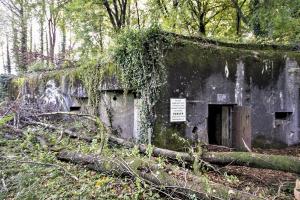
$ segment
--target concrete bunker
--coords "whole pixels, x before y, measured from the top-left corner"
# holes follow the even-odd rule
[[[205,44],[185,40],[184,42],[169,50],[164,58],[167,68],[167,80],[161,91],[161,97],[155,106],[155,127],[152,140],[155,145],[165,148],[180,149],[183,144],[172,139],[176,135],[192,142],[199,141],[207,143],[245,149],[252,146],[266,147],[272,145],[292,145],[300,143],[300,108],[299,97],[300,79],[299,73],[300,53],[290,50],[273,48],[273,46],[258,46],[250,47],[241,45],[233,46]],[[181,121],[171,121],[171,99],[186,99],[185,119]],[[138,122],[139,111],[136,105],[139,99],[128,96],[132,108],[131,135],[132,139],[138,139],[139,135]],[[113,85],[106,80],[104,85]],[[172,143],[176,143],[177,147],[173,147]],[[127,139],[128,133],[120,133],[125,134]],[[114,91],[114,87],[109,87]]]
[[[166,78],[165,83],[162,87],[159,101],[154,105],[154,132],[151,139],[154,145],[164,148],[180,150],[194,142],[200,141],[206,143],[242,148],[254,146],[283,145],[292,145],[300,143],[300,53],[288,49],[273,49],[273,47],[250,47],[241,45],[237,46],[209,44],[204,44],[194,40],[184,39],[171,49],[169,49],[164,57],[166,68]],[[115,74],[105,75],[98,88],[100,102],[98,106],[98,112],[100,117],[107,125],[112,127],[119,136],[131,140],[137,141],[140,136],[141,116],[140,118],[142,100],[133,88],[124,88]],[[27,93],[35,92],[42,96],[45,92],[44,84],[51,79],[55,79],[58,83],[55,91],[66,100],[66,111],[88,112],[87,102],[89,98],[82,83],[78,80],[69,81],[67,77],[69,72],[65,71],[60,77],[54,76],[45,79],[40,79],[34,88],[26,89]],[[171,121],[171,99],[185,99],[184,112],[175,112],[180,119],[180,114],[184,113],[182,120]],[[183,142],[182,138],[189,142]]]

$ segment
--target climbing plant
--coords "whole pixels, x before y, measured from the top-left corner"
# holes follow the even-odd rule
[[[89,98],[88,99],[88,103],[93,113],[91,114],[96,114],[98,108],[99,102],[98,88],[103,78],[103,75],[105,70],[103,62],[101,58],[95,57],[92,59],[82,59],[82,62],[80,63],[80,67],[78,71],[79,78],[83,83]]]
[[[141,101],[141,114],[140,112],[141,124],[140,136],[139,138],[140,142],[146,142],[151,143],[151,137],[153,130],[153,125],[155,116],[153,108],[159,98],[162,87],[166,81],[166,68],[164,64],[164,56],[165,52],[172,44],[172,39],[160,30],[159,26],[153,26],[147,29],[137,30],[126,30],[117,37],[113,51],[113,58],[117,65],[121,70],[122,74],[121,76],[122,82],[125,88],[135,90],[140,95]]]
[[[105,73],[108,69],[109,65],[105,62],[105,58],[104,54],[98,54],[98,56],[95,56],[89,59],[87,58],[81,61],[80,66],[76,74],[80,77],[79,78],[83,83],[89,98],[88,97],[88,102],[90,110],[92,115],[87,118],[94,122],[97,127],[97,131],[100,137],[100,144],[99,153],[100,155],[107,141],[107,136],[110,132],[109,128],[107,129],[103,122],[97,115],[98,110],[100,102],[100,96],[98,92],[100,85],[103,79]]]

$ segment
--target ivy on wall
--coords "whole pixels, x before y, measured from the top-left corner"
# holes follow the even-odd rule
[[[166,82],[166,68],[164,64],[164,55],[166,50],[172,46],[172,41],[171,37],[161,31],[159,27],[153,26],[148,29],[136,30],[126,30],[118,36],[118,37],[113,48],[113,60],[121,70],[121,77],[123,85],[127,90],[132,89],[136,91],[139,94],[142,101],[140,117],[141,119],[140,142],[151,143],[151,138],[153,131],[154,120],[155,120],[154,106],[159,99],[160,94],[162,87]]]
[[[99,85],[103,79],[104,71],[105,70],[103,66],[104,66],[101,59],[97,59],[93,60],[90,60],[84,63],[82,63],[78,71],[79,78],[83,83],[89,98],[88,99],[88,103],[91,109],[92,108],[93,108],[92,113],[96,115],[98,110],[99,103],[99,97],[98,90]]]

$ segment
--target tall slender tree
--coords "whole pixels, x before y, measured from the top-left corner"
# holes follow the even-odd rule
[[[8,74],[11,74],[11,63],[10,54],[9,39],[8,35],[6,35],[6,67],[5,67]]]

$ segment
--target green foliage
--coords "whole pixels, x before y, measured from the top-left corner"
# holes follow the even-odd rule
[[[225,179],[230,183],[237,184],[239,181],[238,177],[233,175],[228,175],[225,171],[224,175]]]
[[[103,78],[103,75],[105,71],[105,66],[102,59],[98,57],[94,57],[90,58],[86,58],[81,60],[80,64],[80,68],[78,71],[79,77],[80,79],[83,83],[87,92],[89,97],[88,102],[91,108],[93,108],[93,114],[95,114],[97,110],[99,103],[98,87],[101,82]]]
[[[134,30],[126,30],[121,34],[120,34],[115,43],[113,50],[113,55],[114,59],[122,73],[122,82],[127,90],[134,89],[140,95],[142,100],[141,111],[141,142],[150,142],[151,138],[150,138],[153,131],[153,124],[154,118],[153,107],[159,99],[161,89],[166,81],[166,71],[163,59],[165,50],[171,46],[171,39],[164,35],[158,26],[152,26],[151,28],[138,31]]]
[[[278,43],[288,43],[300,41],[300,1],[288,0],[283,1],[281,0],[275,0],[273,1],[261,2],[260,7],[256,10],[255,14],[258,16],[261,27],[263,34],[257,39],[262,41],[267,40],[274,41]]]
[[[163,1],[150,0],[148,4],[149,17],[149,21],[159,22],[162,26],[164,30],[189,35],[203,35],[200,31],[201,18],[206,31],[205,36],[220,39],[227,41],[244,42],[264,42],[291,43],[299,41],[300,33],[299,23],[300,17],[299,13],[300,7],[300,1],[290,0],[255,1],[233,0],[229,1],[225,0],[201,0],[203,1],[193,0],[177,1],[177,5],[173,3],[176,1]],[[254,2],[257,2],[257,6],[253,6]],[[237,8],[234,2],[239,6]]]
[[[55,68],[55,66],[54,65],[50,63],[48,66],[45,61],[35,61],[34,63],[30,64],[28,68],[28,72],[35,72],[39,71],[54,70]]]
[[[153,153],[154,147],[153,145],[148,145],[146,150],[146,154],[148,157],[150,161],[151,158]]]
[[[64,2],[58,1],[39,1],[35,2],[10,0],[13,6],[9,6],[6,13],[1,17],[10,16],[14,17],[0,21],[0,34],[1,32],[0,43],[4,48],[6,41],[5,35],[9,32],[7,26],[12,24],[13,33],[11,37],[10,48],[15,66],[27,72],[28,64],[37,60],[36,56],[26,55],[38,52],[44,54],[47,48],[49,53],[56,49],[57,43],[61,42],[60,51],[55,57],[73,61],[86,56],[96,56],[101,52],[105,51],[111,41],[116,35],[120,28],[137,29],[148,27],[157,22],[164,31],[188,35],[197,35],[234,42],[286,43],[297,44],[300,39],[300,0],[294,0],[189,0],[174,0],[170,1],[164,0],[159,0],[136,1],[126,0],[125,10],[121,11],[120,4],[114,4],[115,1],[77,0]],[[33,48],[32,35],[30,31],[29,21],[38,22],[38,29],[33,28],[41,31],[39,43],[34,42],[40,49]],[[50,38],[56,38],[56,43],[44,48],[46,45],[44,32],[55,34]],[[33,63],[29,71],[34,71],[45,68],[39,63]],[[117,16],[121,19],[116,20],[123,23],[115,27],[113,19]],[[62,42],[58,38],[58,28],[62,34]],[[10,10],[15,7],[22,7],[22,13],[18,10]],[[45,28],[47,19],[50,24]],[[105,2],[111,6],[109,8],[105,6]],[[72,39],[75,34],[75,40]]]
[[[97,1],[93,0],[75,0],[69,2],[66,6],[65,12],[66,18],[71,26],[76,35],[76,39],[83,44],[78,50],[82,55],[93,55],[97,56],[98,52],[103,50],[103,38],[105,33],[109,32],[108,22],[104,20],[105,16],[105,11],[101,3]]]
[[[93,199],[146,199],[148,200],[161,199],[160,195],[153,192],[151,186],[145,184],[140,180],[133,181],[116,177],[112,177],[105,174],[97,173],[86,169],[82,167],[67,163],[58,161],[54,153],[42,148],[36,139],[36,135],[43,135],[52,146],[54,143],[57,149],[66,149],[94,154],[99,150],[96,148],[91,148],[90,144],[76,140],[72,140],[66,137],[59,138],[60,133],[52,132],[46,132],[42,129],[35,127],[27,129],[24,139],[12,140],[5,140],[0,133],[0,150],[1,154],[0,165],[0,199]],[[125,152],[115,149],[108,152],[120,155]],[[73,174],[79,179],[77,181],[65,172]],[[97,141],[93,141],[93,146],[101,145]],[[6,188],[1,187],[4,180]],[[80,126],[77,123],[77,128]],[[56,124],[59,126],[62,124]]]
[[[13,115],[7,115],[1,118],[0,119],[0,127],[1,127],[7,123],[7,122],[11,121],[14,117]]]

